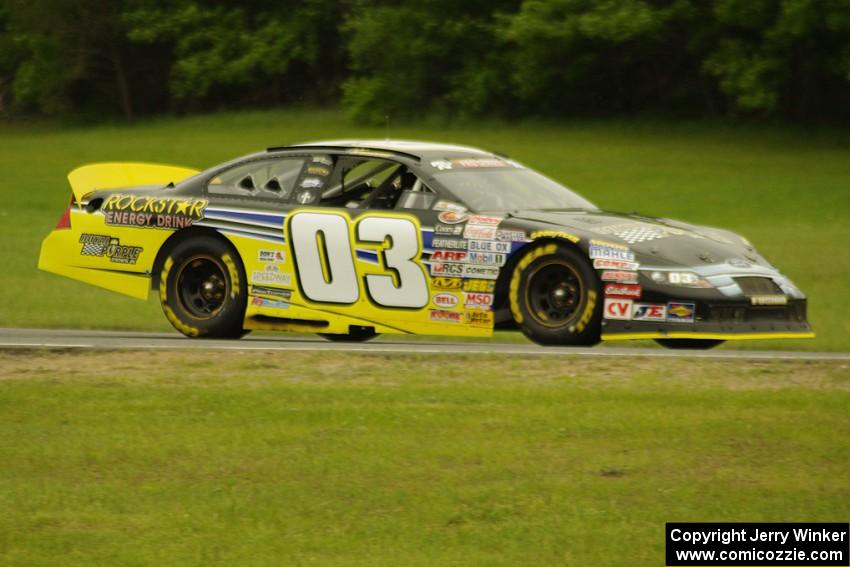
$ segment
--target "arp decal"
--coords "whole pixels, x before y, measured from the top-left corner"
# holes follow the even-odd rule
[[[447,250],[435,250],[429,259],[434,262],[465,262],[467,258],[467,251]]]

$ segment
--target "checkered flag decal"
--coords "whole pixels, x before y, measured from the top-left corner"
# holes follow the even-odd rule
[[[96,256],[102,256],[106,254],[109,244],[118,244],[118,239],[106,235],[86,234],[81,234],[80,241],[83,245],[81,251],[81,255]]]
[[[628,224],[615,225],[604,227],[598,231],[604,234],[614,235],[631,244],[649,241],[666,237],[671,234],[664,229],[644,224],[630,223]]]
[[[82,248],[81,253],[82,255],[97,256],[102,256],[105,252],[106,245],[102,243],[85,243]]]

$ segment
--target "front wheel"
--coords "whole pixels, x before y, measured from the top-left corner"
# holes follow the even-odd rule
[[[244,336],[243,324],[247,298],[247,287],[243,267],[238,255],[232,247],[223,241],[213,237],[203,236],[188,239],[178,244],[166,257],[160,277],[159,292],[161,304],[167,319],[179,331],[189,337],[236,338]]]
[[[654,339],[657,343],[667,348],[674,349],[694,349],[705,350],[713,348],[725,342],[724,340],[712,339]]]
[[[525,335],[533,341],[545,345],[593,345],[599,342],[602,311],[599,298],[598,282],[593,268],[579,251],[561,244],[547,243],[529,250],[519,261],[512,275],[509,291],[510,306],[513,317]]]

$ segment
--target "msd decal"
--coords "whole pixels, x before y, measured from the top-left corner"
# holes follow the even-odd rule
[[[632,319],[639,321],[665,321],[666,317],[666,305],[660,304],[636,303],[633,307],[633,312]]]
[[[488,308],[492,306],[493,302],[493,294],[489,293],[464,293],[464,303],[467,308]]]
[[[633,301],[629,299],[617,299],[605,298],[603,313],[605,318],[611,319],[630,320],[631,316]]]

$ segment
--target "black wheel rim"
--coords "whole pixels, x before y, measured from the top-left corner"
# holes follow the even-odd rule
[[[570,323],[575,317],[582,302],[583,288],[580,275],[568,264],[557,261],[541,265],[529,276],[527,288],[527,297],[530,314],[542,325],[550,327],[561,327]]]
[[[209,256],[195,256],[185,261],[179,269],[176,281],[177,296],[183,308],[192,316],[199,319],[209,319],[215,316],[223,308],[229,289],[229,281],[227,277],[225,267],[216,259]]]

